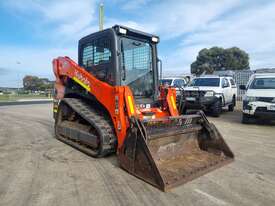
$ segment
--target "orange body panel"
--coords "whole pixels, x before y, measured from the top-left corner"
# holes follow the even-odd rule
[[[144,117],[143,112],[154,112],[154,118],[161,118],[169,116],[178,116],[178,111],[176,105],[176,93],[175,89],[169,88],[168,89],[162,88],[160,90],[160,99],[162,103],[162,107],[158,108],[138,109],[135,105],[134,98],[132,94],[131,89],[127,86],[112,86],[104,82],[99,80],[91,74],[81,67],[68,57],[59,57],[53,60],[53,67],[54,73],[56,77],[55,88],[57,92],[56,98],[60,100],[64,97],[65,85],[64,85],[67,79],[68,78],[72,79],[79,84],[89,92],[96,97],[97,100],[108,110],[109,114],[112,119],[118,142],[118,150],[122,146],[125,138],[127,130],[129,126],[129,119],[131,116],[135,116],[141,119],[145,118]]]

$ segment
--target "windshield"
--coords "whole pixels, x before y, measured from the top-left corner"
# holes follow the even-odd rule
[[[249,88],[252,89],[275,89],[275,78],[258,78],[254,79]]]
[[[200,86],[204,87],[202,86],[215,87],[219,87],[220,83],[220,78],[195,78],[197,79],[193,79],[190,85],[191,86]]]
[[[152,48],[150,44],[145,42],[128,38],[123,37],[121,40],[121,65],[122,73],[121,77],[122,81],[122,85],[128,85],[132,91],[134,96],[141,96],[150,97],[154,94],[154,90],[152,66]]]
[[[172,83],[172,79],[163,79],[161,80],[160,81],[161,85],[169,85],[169,87]]]

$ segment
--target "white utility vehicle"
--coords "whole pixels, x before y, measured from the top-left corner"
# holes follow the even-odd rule
[[[249,123],[251,118],[259,118],[267,120],[272,119],[270,120],[275,120],[275,73],[254,73],[250,78],[246,86],[244,85],[240,85],[240,89],[247,91],[243,99],[243,112],[242,123]]]
[[[160,80],[161,85],[166,86],[164,85],[168,86],[175,87],[177,95],[180,95],[182,89],[186,86],[187,82],[187,80],[183,78],[164,78]]]
[[[210,111],[213,116],[218,117],[222,111],[222,107],[228,106],[228,111],[233,111],[236,104],[237,88],[235,83],[232,77],[226,76],[206,75],[208,76],[203,76],[194,78],[188,86],[184,88],[183,96],[184,100],[184,104],[181,109],[182,113],[189,109],[201,109],[205,111]]]

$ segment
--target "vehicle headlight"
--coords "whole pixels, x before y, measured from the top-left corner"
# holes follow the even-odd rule
[[[257,101],[257,97],[251,96],[245,96],[244,100],[250,102],[252,102]]]
[[[152,41],[156,43],[160,40],[159,39],[158,37],[154,37],[153,35],[152,40]]]
[[[127,30],[125,28],[119,27],[119,33],[124,34],[128,33],[127,32]]]
[[[204,96],[206,97],[210,97],[215,95],[214,91],[207,91]]]

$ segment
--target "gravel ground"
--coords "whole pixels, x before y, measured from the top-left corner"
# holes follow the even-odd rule
[[[94,159],[54,139],[53,130],[52,108],[50,104],[37,105],[5,106],[0,107],[0,205],[16,206],[47,205],[65,206],[88,205],[187,205],[239,205],[275,205],[275,125],[244,125],[240,123],[241,116],[240,112],[225,113],[219,118],[209,118],[210,121],[214,122],[235,154],[237,159],[232,163],[188,183],[171,190],[170,192],[164,193],[119,169],[115,155],[100,159]]]

